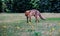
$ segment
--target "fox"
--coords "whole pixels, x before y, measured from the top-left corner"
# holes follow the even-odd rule
[[[26,10],[25,12],[25,15],[27,19],[27,23],[30,22],[31,22],[31,17],[34,16],[36,20],[35,22],[39,22],[39,18],[38,20],[39,16],[42,20],[46,20],[41,16],[41,14],[38,10],[34,9],[30,10]]]

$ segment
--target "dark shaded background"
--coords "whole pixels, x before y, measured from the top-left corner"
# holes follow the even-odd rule
[[[47,12],[51,13],[49,12],[54,13],[60,13],[60,0],[0,0],[0,13],[24,13],[24,11],[32,9],[36,9],[40,11],[41,12]]]

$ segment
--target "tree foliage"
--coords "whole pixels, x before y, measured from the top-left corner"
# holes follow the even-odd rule
[[[2,1],[0,0],[0,12],[2,12]]]
[[[17,12],[21,13],[27,10],[32,9],[36,9],[42,12],[55,12],[59,13],[60,11],[60,0],[0,0],[0,12],[15,13],[19,13]]]

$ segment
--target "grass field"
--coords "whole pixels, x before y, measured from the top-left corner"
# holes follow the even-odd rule
[[[0,16],[0,36],[60,36],[60,15],[59,17],[60,13],[54,13],[56,14],[52,13],[42,13],[42,16],[45,18],[47,19],[45,20],[38,19],[41,21],[37,24],[36,25],[35,20],[33,16],[32,18],[32,22],[30,23],[26,23],[26,18],[23,13],[7,13],[9,14],[5,13],[1,13]]]

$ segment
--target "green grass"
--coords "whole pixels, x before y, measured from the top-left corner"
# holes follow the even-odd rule
[[[46,19],[50,21],[51,20],[56,21],[60,21],[60,18],[48,18]]]
[[[46,20],[40,20],[40,21],[37,25],[34,18],[33,20],[32,18],[32,22],[31,26],[28,22],[27,24],[25,18],[24,19],[21,15],[21,17],[17,16],[19,15],[15,16],[17,14],[11,16],[9,15],[4,15],[6,16],[2,15],[4,16],[0,16],[0,22],[1,20],[0,25],[0,36],[50,36],[50,34],[51,32],[52,34],[51,35],[54,36],[60,36],[60,18],[46,18]],[[32,27],[33,25],[34,29],[32,29]],[[15,20],[18,19],[20,20]],[[9,23],[8,21],[9,19]],[[17,19],[17,17],[18,17],[18,18]]]

